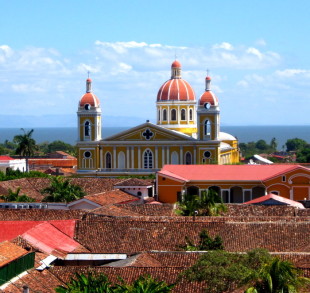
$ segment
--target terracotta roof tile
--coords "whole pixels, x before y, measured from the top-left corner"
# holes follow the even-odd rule
[[[114,190],[113,190],[91,195],[85,196],[85,198],[98,204],[102,205],[106,205],[124,202],[126,201],[139,200],[138,198],[123,191],[118,189]]]
[[[2,267],[7,264],[20,257],[28,253],[28,251],[17,245],[8,241],[3,241],[5,242],[0,243],[0,267]]]
[[[115,186],[119,187],[126,186],[147,186],[154,185],[154,184],[153,180],[146,179],[132,178],[128,178],[130,179],[126,179],[115,184]]]

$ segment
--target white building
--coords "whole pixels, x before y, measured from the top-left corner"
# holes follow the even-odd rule
[[[26,159],[15,159],[8,156],[0,156],[0,171],[4,172],[5,173],[8,167],[9,168],[13,170],[20,170],[21,172],[25,172],[26,170]]]

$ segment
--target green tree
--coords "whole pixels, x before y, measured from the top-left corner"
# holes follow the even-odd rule
[[[72,277],[69,283],[64,286],[62,285],[54,289],[58,293],[110,293],[114,292],[111,284],[106,276],[102,274],[96,276],[89,272],[87,276],[83,275],[85,274],[80,274],[76,273],[75,277]]]
[[[48,194],[46,195],[48,196],[44,197],[43,202],[70,202],[78,199],[86,195],[85,194],[85,193],[80,186],[73,184],[70,183],[70,180],[59,176],[52,178],[50,186],[45,188],[41,191],[43,195],[44,194]]]
[[[310,163],[310,144],[307,144],[307,145],[296,153],[296,161],[300,163]]]
[[[17,147],[15,151],[16,154],[22,156],[26,158],[26,170],[28,173],[29,169],[28,158],[34,155],[34,153],[37,149],[36,143],[32,136],[34,130],[33,129],[27,132],[22,128],[20,129],[25,133],[21,135],[16,135],[13,140],[15,144],[16,143],[17,143]]]
[[[210,189],[207,191],[202,191],[201,196],[195,195],[190,195],[186,193],[182,198],[177,204],[177,209],[176,213],[183,216],[196,216],[194,215],[203,216],[219,216],[222,212],[226,212],[227,208],[223,202],[220,196],[214,190]]]
[[[269,146],[266,142],[266,141],[261,139],[257,141],[255,145],[255,146],[258,150],[263,151],[267,150],[269,147]]]
[[[289,151],[297,151],[303,148],[307,145],[307,142],[305,140],[297,138],[293,138],[295,139],[288,139],[285,144],[286,146],[286,150]]]
[[[299,289],[310,285],[310,279],[301,276],[301,271],[296,268],[291,262],[287,261],[283,261],[278,258],[274,258],[271,262],[267,263],[263,266],[261,268],[259,272],[255,277],[255,281],[254,285],[246,290],[245,293],[291,293],[298,292]]]
[[[275,137],[273,137],[270,143],[270,146],[273,151],[276,151],[277,149],[278,144]]]
[[[36,201],[34,199],[29,197],[25,194],[21,195],[19,195],[21,189],[22,188],[18,187],[15,192],[10,189],[8,189],[8,193],[9,194],[0,196],[0,199],[2,199],[7,202],[32,202]]]
[[[199,242],[196,246],[193,242],[189,237],[185,237],[186,244],[185,245],[181,245],[180,248],[187,251],[200,251],[219,250],[223,250],[224,248],[222,238],[218,235],[213,239],[209,236],[207,231],[204,229],[200,232],[199,237]]]
[[[222,199],[218,194],[217,192],[211,189],[207,190],[209,191],[204,191],[201,193],[200,202],[200,208],[201,212],[199,212],[203,215],[210,216],[217,216],[221,214],[222,213],[227,211],[227,206],[223,203]]]
[[[169,293],[175,285],[173,284],[167,284],[166,282],[157,280],[152,278],[151,276],[140,276],[139,278],[135,280],[132,284],[126,284],[123,279],[122,281],[121,279],[121,284],[116,284],[117,289],[113,292],[126,293]]]
[[[193,266],[181,274],[179,278],[184,278],[189,281],[196,281],[205,283],[206,292],[215,293],[230,292],[249,283],[252,278],[256,277],[255,272],[260,270],[264,265],[265,263],[270,261],[271,257],[267,250],[260,249],[255,249],[245,254],[239,253],[232,253],[220,250],[209,251],[208,253],[203,254]]]

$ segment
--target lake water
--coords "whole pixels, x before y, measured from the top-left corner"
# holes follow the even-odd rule
[[[256,141],[263,138],[268,144],[274,136],[278,143],[278,149],[281,150],[287,139],[294,138],[300,138],[310,143],[310,125],[306,126],[221,126],[221,131],[229,133],[235,136],[239,139],[239,142],[245,142]],[[71,128],[34,128],[33,137],[38,144],[46,141],[51,142],[56,140],[60,140],[70,144],[75,144],[77,136],[77,129],[73,127]],[[23,133],[19,128],[0,128],[0,143],[2,143],[6,140],[12,140],[15,135]],[[107,137],[127,129],[126,127],[105,127],[101,129],[103,138]]]

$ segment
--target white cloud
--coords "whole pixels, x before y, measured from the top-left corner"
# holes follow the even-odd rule
[[[234,48],[230,43],[226,42],[222,42],[221,44],[217,44],[213,45],[213,47],[212,48],[216,50],[217,49],[222,49],[230,51],[232,51]]]
[[[286,78],[288,77],[303,76],[309,78],[310,76],[310,70],[300,69],[286,69],[284,70],[277,70],[275,73],[277,76]]]
[[[247,49],[246,52],[246,53],[255,55],[256,56],[261,60],[263,59],[263,55],[258,49],[251,47]]]

